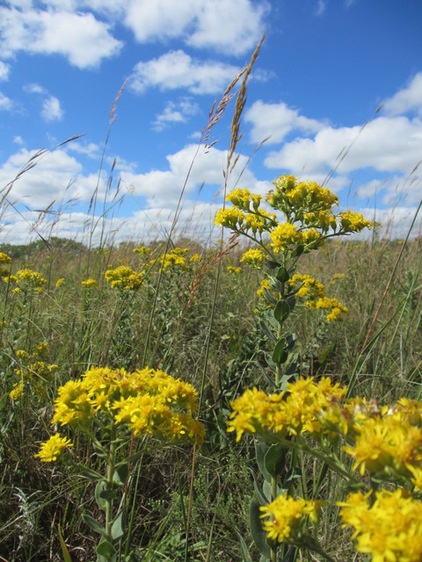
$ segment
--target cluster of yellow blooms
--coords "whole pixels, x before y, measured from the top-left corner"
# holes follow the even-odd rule
[[[301,498],[296,499],[282,493],[273,502],[259,508],[262,513],[261,517],[265,520],[263,524],[263,528],[269,539],[278,542],[288,541],[293,542],[304,523],[306,525],[308,517],[312,520],[316,520],[318,516],[319,503],[311,500],[305,500]]]
[[[269,244],[275,253],[281,253],[295,246],[302,245],[308,250],[316,248],[326,237],[334,234],[339,235],[359,232],[372,226],[371,222],[365,219],[362,214],[351,211],[341,212],[337,215],[333,213],[332,207],[338,204],[338,196],[313,181],[298,181],[294,176],[284,175],[273,182],[274,189],[268,192],[265,198],[267,203],[276,211],[282,212],[285,218],[285,222],[279,222],[275,213],[269,212],[260,206],[262,197],[245,189],[236,189],[227,196],[226,201],[233,203],[232,207],[218,210],[215,217],[215,224],[229,228],[238,234],[245,234],[252,238],[265,234],[269,235],[270,240]]]
[[[111,287],[119,289],[124,291],[129,290],[134,290],[138,289],[142,285],[144,276],[142,272],[135,272],[131,267],[127,266],[119,266],[114,269],[107,270],[104,275],[107,282],[109,282]]]
[[[59,388],[52,421],[52,425],[73,426],[89,432],[93,424],[97,423],[102,427],[110,425],[127,430],[138,436],[152,436],[164,442],[179,442],[184,440],[202,443],[204,436],[204,427],[194,416],[197,410],[197,398],[196,391],[192,385],[172,377],[161,371],[147,368],[130,373],[123,369],[93,368],[85,373],[79,380],[71,380]],[[54,462],[71,442],[56,434],[43,444],[37,456],[42,462]]]
[[[178,248],[176,247],[169,252],[165,253],[155,260],[151,260],[150,265],[158,264],[164,270],[171,268],[178,268],[182,270],[187,270],[187,259],[186,257],[190,249],[184,248]]]
[[[360,491],[351,494],[347,497],[345,502],[339,502],[343,523],[350,526],[354,529],[353,538],[357,540],[357,552],[372,555],[373,562],[420,562],[422,558],[422,502],[413,498],[402,489],[398,489],[394,491],[381,490],[375,493],[375,500],[369,502],[371,493],[364,494]]]
[[[10,267],[12,263],[12,259],[8,255],[3,252],[0,252],[0,276],[6,276],[8,275],[10,271]]]
[[[48,353],[47,344],[41,341],[31,354],[24,350],[16,350],[16,359],[20,366],[14,369],[15,375],[19,378],[19,382],[16,383],[9,394],[10,399],[14,401],[18,400],[24,392],[25,383],[31,383],[31,390],[41,394],[45,392],[44,383],[50,380],[52,374],[57,371],[58,367],[56,364],[48,364],[46,361]]]
[[[12,292],[16,294],[22,293],[26,293],[29,291],[42,292],[43,287],[46,283],[46,280],[39,272],[26,268],[17,271],[14,275],[12,274],[3,276],[3,281],[10,284],[15,286]]]
[[[344,443],[343,450],[354,459],[353,471],[359,468],[362,475],[367,473],[377,480],[403,485],[410,490],[407,494],[400,488],[392,492],[380,490],[371,506],[367,505],[368,496],[360,493],[349,495],[346,502],[339,503],[344,523],[354,527],[359,551],[373,554],[373,561],[385,562],[394,561],[416,562],[422,560],[422,503],[410,495],[422,492],[422,402],[403,398],[392,406],[380,406],[374,401],[368,401],[362,398],[345,398],[347,389],[324,378],[317,382],[312,378],[303,378],[288,384],[285,392],[269,394],[255,388],[246,390],[242,396],[232,402],[232,413],[228,422],[228,431],[235,432],[239,441],[245,432],[262,437],[265,441],[293,445],[295,440],[307,436],[312,437],[316,443],[336,443],[340,440]],[[294,536],[291,518],[301,518],[307,511],[301,511],[302,500],[289,500],[284,497],[263,508],[264,515],[271,518],[264,525],[270,537],[281,542]],[[306,508],[312,513],[311,505]]]
[[[293,288],[298,287],[296,295],[304,299],[305,305],[311,309],[318,309],[328,311],[326,318],[328,322],[337,320],[342,313],[347,313],[348,309],[337,298],[330,298],[325,295],[325,286],[320,282],[311,276],[306,274],[300,274],[298,273],[293,275],[288,284]]]

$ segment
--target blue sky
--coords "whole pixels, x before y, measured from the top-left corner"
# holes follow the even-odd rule
[[[339,194],[341,204],[376,218],[385,225],[384,234],[403,237],[422,196],[422,181],[417,166],[422,157],[422,5],[419,0],[139,0],[1,0],[0,5],[0,241],[25,243],[36,237],[35,229],[44,236],[63,236],[85,241],[95,225],[94,241],[105,231],[110,241],[161,239],[169,231],[189,167],[194,163],[182,200],[177,233],[206,238],[213,232],[212,217],[220,205],[233,102],[211,132],[212,147],[197,146],[214,102],[219,102],[227,85],[247,62],[263,34],[267,35],[248,85],[247,102],[242,120],[242,138],[237,148],[239,161],[227,185],[245,187],[264,194],[278,175],[289,173],[323,182]],[[30,158],[45,148],[34,167],[15,180]],[[114,119],[110,126],[110,110],[117,95]],[[102,150],[109,132],[101,173]],[[84,136],[60,146],[68,137]],[[96,206],[90,205],[95,192]]]

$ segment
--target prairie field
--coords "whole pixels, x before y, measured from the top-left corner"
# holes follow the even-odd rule
[[[101,511],[95,500],[93,479],[82,470],[62,463],[44,463],[33,457],[52,432],[51,421],[57,389],[93,367],[123,368],[131,372],[147,367],[158,369],[192,384],[198,392],[198,418],[207,429],[202,447],[152,445],[134,459],[123,502],[132,510],[131,548],[141,560],[241,560],[238,534],[252,546],[248,523],[248,504],[254,493],[255,450],[252,436],[237,443],[226,427],[231,401],[251,386],[273,391],[266,358],[270,345],[259,326],[260,314],[256,312],[262,299],[256,294],[262,273],[239,263],[242,252],[239,246],[207,248],[188,240],[144,246],[128,242],[115,247],[90,247],[55,237],[46,242],[0,248],[12,260],[2,264],[0,447],[1,476],[0,499],[0,559],[10,561],[62,560],[58,524],[72,560],[91,560],[95,558],[96,535],[83,520],[84,513],[101,520]],[[316,253],[305,255],[301,269],[322,280],[349,310],[340,322],[326,323],[321,313],[299,315],[290,321],[298,339],[298,371],[302,376],[327,377],[352,388],[353,393],[388,404],[403,396],[421,399],[422,362],[421,287],[421,238],[408,241],[331,241]],[[344,560],[346,538],[334,509],[323,533],[335,560]],[[81,465],[95,470],[101,461],[94,455],[92,442],[76,431],[73,449]],[[343,492],[335,477],[327,476],[324,492],[335,497]],[[128,456],[141,445],[139,440],[128,438],[121,453]],[[301,461],[296,467],[298,479],[308,477],[312,467]],[[258,561],[256,547],[251,547],[251,558]]]

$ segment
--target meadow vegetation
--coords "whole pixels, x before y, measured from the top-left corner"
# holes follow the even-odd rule
[[[53,236],[24,245],[0,245],[0,560],[8,562],[74,561],[233,561],[358,560],[417,562],[421,557],[422,423],[422,238],[413,234],[404,240],[380,239],[377,227],[356,213],[336,212],[337,196],[317,184],[282,175],[265,198],[239,188],[226,195],[227,206],[216,214],[216,224],[232,233],[209,245],[170,234],[165,240],[88,244]],[[227,166],[228,176],[240,137],[239,124],[246,97],[246,84],[259,48],[245,70],[235,79],[211,115],[202,142],[209,143],[209,131],[232,99],[232,90],[239,80]],[[369,229],[370,235],[359,239],[347,235]]]

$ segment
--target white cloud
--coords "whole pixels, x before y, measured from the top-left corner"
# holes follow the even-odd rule
[[[64,113],[61,107],[60,101],[54,96],[50,96],[44,100],[43,103],[41,114],[44,120],[49,122],[54,121],[60,121],[63,119]]]
[[[318,132],[314,138],[298,138],[286,144],[278,151],[270,152],[264,163],[270,168],[277,169],[286,169],[295,173],[320,173],[327,172],[335,166],[338,173],[346,174],[361,169],[370,169],[382,172],[399,172],[407,175],[419,161],[422,153],[422,123],[419,119],[412,121],[405,117],[380,117],[375,119],[365,127],[347,127],[337,128],[327,127]]]
[[[0,80],[6,81],[7,80],[8,80],[10,68],[9,65],[2,61],[0,61]]]
[[[209,48],[232,55],[239,55],[245,53],[256,45],[264,30],[263,20],[268,11],[268,4],[264,1],[258,2],[250,0],[207,0],[207,2],[198,2],[198,0],[185,0],[178,2],[171,0],[129,0],[126,12],[125,23],[133,32],[138,42],[161,41],[170,39],[183,38],[188,45],[198,48]]]
[[[126,173],[121,173],[122,186],[135,195],[146,197],[148,207],[153,208],[162,206],[166,208],[174,208],[185,185],[185,197],[189,198],[197,189],[203,189],[202,194],[213,199],[218,197],[224,182],[223,170],[225,169],[227,158],[227,151],[218,150],[214,146],[207,150],[205,146],[191,145],[187,146],[175,153],[167,156],[168,170],[153,170],[144,174]],[[248,160],[245,156],[239,155],[239,159],[235,168],[229,179],[228,190],[232,189],[243,171],[242,184],[247,185],[253,191],[258,182],[247,167]],[[193,165],[188,178],[189,171],[193,161]]]
[[[181,50],[169,52],[155,59],[145,62],[140,62],[136,65],[129,85],[135,92],[142,93],[148,88],[155,87],[163,91],[183,88],[194,94],[212,94],[222,91],[239,71],[239,67],[216,61],[204,61],[193,58]]]
[[[9,111],[12,109],[13,105],[13,104],[12,100],[1,92],[0,93],[0,110]]]
[[[191,117],[195,115],[199,112],[199,106],[189,98],[182,98],[179,102],[168,101],[163,110],[155,119],[153,122],[153,129],[157,131],[162,131],[169,125],[175,123],[186,123],[189,119]]]
[[[30,208],[45,208],[54,201],[59,205],[68,200],[89,201],[97,185],[98,174],[84,175],[81,164],[62,149],[57,149],[33,160],[36,165],[22,175],[14,182],[8,198],[17,204],[24,204]],[[18,152],[12,155],[0,166],[0,185],[5,186],[14,180],[27,165],[37,152],[23,148]],[[101,180],[98,192],[100,197],[105,190],[105,182]]]
[[[24,91],[28,93],[38,94],[42,95],[47,93],[47,91],[44,87],[39,84],[35,83],[31,83],[33,84],[28,84],[24,86]]]
[[[258,100],[245,112],[245,122],[252,124],[251,140],[256,143],[260,143],[266,138],[266,144],[271,144],[280,143],[288,134],[294,130],[309,133],[313,133],[321,130],[324,126],[322,122],[299,115],[298,110],[290,108],[283,102],[274,104],[268,103]]]
[[[422,72],[418,72],[413,78],[408,85],[383,103],[383,110],[390,115],[400,115],[405,113],[414,111],[422,117]]]
[[[319,16],[323,15],[326,9],[327,5],[325,0],[318,0],[316,11],[316,15]]]
[[[66,57],[72,65],[82,68],[88,68],[98,65],[102,59],[117,55],[123,44],[111,35],[107,24],[96,19],[92,13],[60,11],[45,11],[32,9],[24,10],[2,6],[0,10],[0,38],[2,42],[2,52],[4,57],[11,57],[20,51],[43,54],[60,54]]]

